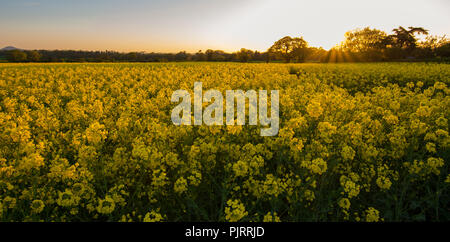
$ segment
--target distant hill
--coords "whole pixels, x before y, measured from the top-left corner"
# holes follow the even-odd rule
[[[0,50],[1,51],[5,51],[18,50],[22,50],[13,46],[8,46],[6,47],[5,47],[1,49]]]

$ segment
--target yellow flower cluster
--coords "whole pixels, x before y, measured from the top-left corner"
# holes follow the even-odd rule
[[[174,191],[180,194],[181,194],[187,191],[188,183],[187,185],[187,180],[185,178],[181,177],[175,182],[174,187]]]
[[[450,144],[449,128],[450,112],[450,64],[433,63],[321,64],[200,63],[20,64],[0,64],[0,221],[305,221],[405,221],[426,220],[439,221],[449,218],[450,190],[449,164]],[[243,125],[239,126],[175,126],[171,120],[171,111],[178,104],[170,102],[174,90],[183,89],[192,94],[195,81],[203,82],[203,90],[215,89],[225,94],[226,90],[280,90],[280,124],[278,136],[260,137],[260,126]],[[289,74],[289,67],[301,69],[303,75],[299,78]]]
[[[372,207],[369,207],[366,211],[366,222],[378,222],[380,220],[379,211]]]
[[[269,212],[264,216],[263,221],[264,222],[281,222],[280,218],[278,217],[276,211],[275,213]]]
[[[309,161],[306,160],[302,161],[301,166],[302,167],[306,168],[312,172],[313,173],[321,175],[322,174],[327,170],[327,163],[321,158],[316,158],[315,160]]]
[[[161,222],[165,219],[164,218],[160,213],[154,211],[150,211],[152,212],[147,213],[144,218],[143,221],[144,222]]]
[[[115,203],[113,199],[109,196],[106,196],[105,199],[103,199],[99,200],[99,203],[97,207],[97,211],[102,214],[109,214],[113,212],[115,208]]]
[[[340,179],[340,183],[348,197],[350,198],[358,196],[358,195],[360,192],[360,190],[361,186],[356,183],[357,182],[348,177],[344,176],[343,175]]]
[[[225,209],[225,217],[227,221],[231,222],[235,222],[239,221],[243,218],[248,215],[248,211],[247,213],[245,207],[239,200],[228,200],[227,202],[227,206]]]

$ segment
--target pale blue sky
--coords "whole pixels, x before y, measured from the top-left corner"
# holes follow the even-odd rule
[[[369,26],[389,32],[397,26],[420,26],[430,30],[432,34],[450,36],[450,0],[382,0],[374,1],[352,0],[313,0],[309,1],[295,0],[125,0],[0,0],[0,48],[9,45],[27,49],[66,49],[169,52],[205,50],[209,48],[233,51],[243,48],[264,51],[276,40],[287,35],[294,36],[302,36],[313,46],[322,46],[327,49],[343,40],[344,33],[349,30]]]

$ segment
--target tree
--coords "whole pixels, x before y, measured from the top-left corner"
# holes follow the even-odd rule
[[[225,61],[226,59],[225,55],[227,54],[224,51],[220,50],[213,50],[209,49],[205,51],[206,61]]]
[[[212,61],[214,57],[214,51],[211,49],[207,49],[205,52],[207,62],[208,61]]]
[[[417,43],[417,47],[428,49],[434,52],[436,49],[450,42],[450,39],[445,36],[446,35],[440,36],[429,35],[422,41]]]
[[[410,50],[414,49],[417,45],[417,39],[415,35],[416,34],[422,34],[427,35],[428,31],[421,27],[408,27],[409,30],[407,30],[401,26],[397,27],[399,28],[392,29],[395,34],[391,35],[391,38],[393,46]]]
[[[310,48],[306,47],[296,48],[294,49],[292,53],[293,60],[296,62],[304,62],[307,57],[311,52]]]
[[[408,30],[400,26],[397,28],[393,29],[394,34],[387,36],[384,42],[388,48],[387,50],[387,54],[390,59],[402,59],[412,55],[417,46],[417,41],[416,34],[422,34],[427,35],[429,31],[419,27],[408,27]]]
[[[29,51],[27,55],[28,55],[28,60],[32,62],[38,62],[40,60],[41,56],[41,55],[38,51],[32,50],[34,51]]]
[[[188,53],[187,55],[186,51],[181,51],[175,55],[175,60],[178,61],[186,61],[188,58]]]
[[[129,52],[131,53],[127,53],[126,56],[127,61],[137,61],[138,53],[136,52]]]
[[[306,41],[301,37],[297,37],[293,38],[289,36],[287,36],[277,41],[269,48],[268,52],[280,57],[286,61],[286,62],[290,62],[294,58],[301,62],[304,61],[304,58],[306,55],[308,45]]]
[[[252,50],[244,49],[246,48],[241,48],[241,50],[240,51],[236,53],[237,59],[242,62],[247,62],[252,59],[253,55],[254,54]]]
[[[367,27],[363,29],[356,29],[345,33],[345,39],[341,46],[342,51],[346,52],[350,52],[358,57],[363,61],[378,61],[382,59],[383,51],[386,47],[385,39],[387,38],[387,34],[383,31]]]
[[[441,48],[443,46],[448,43],[450,43],[450,39],[448,39],[445,35],[443,36],[437,36],[429,35],[425,37],[425,39],[417,43],[417,46],[412,53],[415,57],[423,59],[432,58],[434,58],[438,56],[438,52],[437,50]]]
[[[194,60],[197,61],[206,61],[206,57],[204,53],[203,54],[201,50],[199,50],[194,56]]]
[[[13,62],[23,62],[27,60],[27,54],[24,52],[20,50],[11,50],[13,51],[8,51],[7,57],[8,61]]]
[[[442,57],[448,57],[446,58],[450,57],[450,42],[448,42],[444,44],[443,45],[438,47],[437,49],[436,47],[436,55]]]

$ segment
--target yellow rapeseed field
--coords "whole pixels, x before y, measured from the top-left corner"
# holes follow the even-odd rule
[[[449,167],[450,147],[449,125],[450,107],[450,65],[422,63],[338,64],[299,64],[177,63],[63,64],[0,64],[0,221],[369,221],[450,221]],[[280,128],[277,136],[261,137],[259,126],[175,126],[171,120],[171,110],[177,104],[171,102],[171,94],[178,89],[192,91],[194,82],[203,82],[203,90],[280,90]]]

